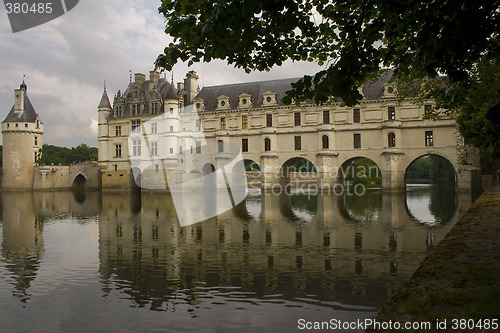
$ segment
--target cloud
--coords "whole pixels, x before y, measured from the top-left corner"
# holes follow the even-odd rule
[[[97,146],[97,136],[93,126],[105,79],[110,100],[118,90],[125,90],[129,81],[129,71],[146,73],[153,69],[155,59],[172,38],[164,34],[164,18],[156,11],[160,3],[148,0],[83,0],[70,12],[48,23],[17,33],[12,33],[5,11],[0,11],[0,48],[2,52],[0,94],[0,116],[3,120],[13,104],[13,90],[18,88],[25,74],[29,97],[45,125],[44,143],[74,147],[82,143]],[[288,63],[269,72],[246,74],[240,69],[234,69],[220,60],[207,64],[196,64],[190,68],[181,63],[174,67],[175,81],[181,81],[189,70],[196,70],[200,77],[200,85],[204,86],[299,76],[316,72],[319,68],[313,64]]]

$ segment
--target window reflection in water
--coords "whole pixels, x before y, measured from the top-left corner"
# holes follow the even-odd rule
[[[40,273],[45,267],[65,269],[53,253],[64,253],[75,266],[82,261],[86,250],[73,253],[58,238],[70,237],[66,230],[73,229],[71,247],[85,241],[81,248],[96,252],[95,267],[86,267],[84,280],[80,269],[70,270],[51,278],[59,285],[78,280],[82,283],[98,283],[100,290],[80,294],[79,306],[70,311],[90,314],[90,318],[98,312],[102,297],[111,302],[128,304],[138,311],[169,311],[175,319],[190,316],[203,316],[211,309],[225,309],[210,313],[216,318],[223,316],[230,323],[239,309],[246,309],[248,318],[258,313],[260,318],[272,318],[276,306],[286,313],[297,307],[303,312],[321,314],[330,318],[333,311],[343,311],[355,318],[371,315],[401,286],[405,283],[423,258],[448,231],[458,218],[458,211],[465,211],[470,203],[462,196],[453,196],[454,210],[441,194],[417,195],[441,202],[427,204],[441,223],[432,225],[417,222],[411,202],[413,194],[373,191],[360,198],[328,196],[278,197],[266,194],[251,197],[236,209],[201,223],[182,228],[178,224],[171,197],[165,193],[87,193],[84,203],[65,193],[2,193],[3,220],[0,276],[9,283],[0,286],[0,303],[7,310],[18,298],[27,303],[34,297],[50,297],[40,292],[46,287]],[[29,315],[46,315],[43,310],[33,308]],[[116,310],[112,318],[125,318],[126,314]],[[59,299],[67,308],[74,300]],[[6,310],[5,317],[16,315]]]

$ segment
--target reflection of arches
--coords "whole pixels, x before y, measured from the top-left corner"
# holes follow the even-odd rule
[[[389,133],[388,134],[388,147],[396,147],[396,140],[395,133],[391,132]]]
[[[449,159],[441,155],[433,153],[434,154],[426,154],[418,157],[411,162],[405,170],[405,184],[416,183],[435,183],[443,181],[448,183],[452,183],[455,187],[457,183],[457,173],[455,167]]]
[[[383,205],[382,197],[383,193],[379,190],[370,190],[363,193],[356,193],[352,190],[347,190],[342,195],[338,196],[337,201],[339,212],[346,221],[357,223],[373,222],[378,220],[381,216]]]
[[[453,186],[444,186],[436,184],[432,185],[428,184],[429,185],[412,186],[408,187],[405,192],[405,206],[407,213],[414,222],[430,226],[444,225],[453,219],[457,210],[458,204],[458,193]]]

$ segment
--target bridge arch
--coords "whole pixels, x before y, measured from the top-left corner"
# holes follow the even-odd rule
[[[307,158],[298,156],[290,158],[283,163],[280,168],[279,176],[280,184],[283,186],[290,184],[292,177],[295,183],[305,181],[312,182],[317,180],[317,168],[313,162]]]
[[[243,160],[245,166],[245,170],[248,172],[249,171],[261,171],[261,168],[258,162],[248,158]]]
[[[81,173],[79,173],[73,180],[72,184],[72,188],[77,189],[85,189],[87,184],[87,178]]]
[[[141,169],[137,167],[133,167],[131,170],[133,180],[132,184],[133,182],[132,188],[141,188],[141,184],[142,174]]]
[[[423,154],[411,160],[405,169],[405,184],[406,186],[410,181],[415,182],[428,180],[429,181],[441,179],[453,180],[456,188],[457,184],[457,169],[449,158],[437,153],[429,153],[427,154]]]
[[[362,156],[357,156],[349,158],[342,163],[338,172],[338,183],[344,183],[346,179],[347,179],[356,183],[360,183],[370,187],[380,187],[382,179],[382,172],[380,166],[372,159],[368,157]]]
[[[213,164],[211,163],[207,163],[203,165],[202,170],[202,174],[205,175],[206,175],[215,171],[215,168]]]

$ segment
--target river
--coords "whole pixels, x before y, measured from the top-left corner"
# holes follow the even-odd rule
[[[0,323],[4,332],[294,332],[318,322],[334,323],[355,321],[374,317],[378,309],[409,279],[419,264],[468,209],[472,201],[469,193],[458,193],[452,188],[428,185],[407,186],[406,193],[369,190],[361,196],[314,195],[307,193],[285,196],[254,194],[234,209],[212,219],[183,228],[178,224],[171,196],[165,193],[113,192],[2,192],[0,272]]]

